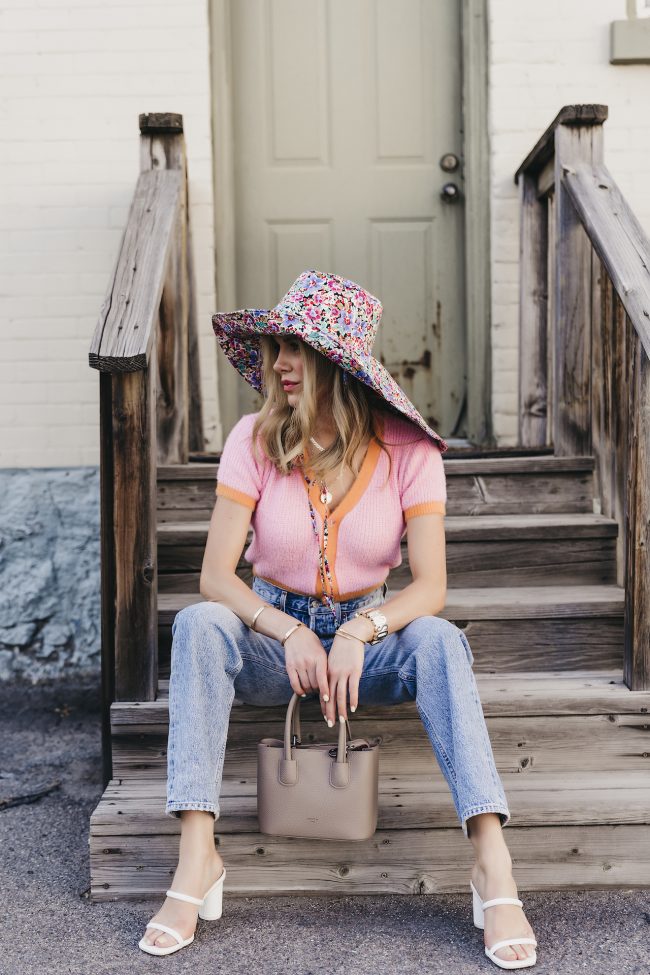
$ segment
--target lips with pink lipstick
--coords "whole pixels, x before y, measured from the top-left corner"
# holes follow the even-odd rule
[[[282,383],[283,389],[288,390],[293,389],[294,387],[298,385],[298,383],[296,382],[283,381]]]

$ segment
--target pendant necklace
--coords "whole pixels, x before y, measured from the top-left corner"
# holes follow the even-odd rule
[[[325,512],[323,522],[323,544],[321,549],[320,537],[317,525],[315,512],[308,492],[307,497],[313,530],[317,540],[319,553],[319,568],[323,593],[322,602],[327,605],[335,616],[335,609],[333,597],[333,583],[327,554],[327,544],[329,531],[328,524],[329,510],[328,506],[332,499],[332,495],[325,484],[320,482],[320,502],[325,505]],[[310,440],[321,452],[325,449],[311,436]],[[303,471],[303,476],[309,487],[314,481]],[[329,593],[326,584],[326,576],[329,583]],[[342,469],[337,479],[340,480],[342,473]]]
[[[320,497],[321,503],[328,505],[332,499],[332,494],[327,488],[325,484],[321,484],[321,490]],[[318,443],[313,436],[310,436],[310,441],[322,452],[325,448]],[[342,474],[341,470],[336,480],[340,480]]]

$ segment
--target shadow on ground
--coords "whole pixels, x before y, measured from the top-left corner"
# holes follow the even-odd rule
[[[199,922],[195,943],[162,961],[140,951],[137,946],[147,921],[160,905],[161,900],[99,904],[89,902],[88,823],[101,793],[100,680],[94,681],[0,686],[0,804],[0,892],[2,923],[1,975],[21,975],[28,970],[41,975],[120,975],[149,971],[185,972],[276,975],[368,975],[437,973],[467,975],[500,970],[483,955],[482,933],[472,926],[470,895],[236,898],[229,901],[225,891],[223,917],[217,922]],[[625,891],[523,892],[527,914],[539,941],[537,974],[647,975],[650,940],[650,878],[649,889]],[[10,796],[31,796],[30,800],[7,806]]]

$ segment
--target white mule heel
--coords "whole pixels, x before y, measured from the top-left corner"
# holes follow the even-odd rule
[[[225,866],[222,874],[201,899],[191,895],[171,890],[166,890],[166,896],[199,905],[198,917],[205,920],[216,920],[222,916],[222,902],[223,886],[226,874]],[[175,952],[188,945],[194,940],[194,934],[185,940],[180,933],[171,927],[158,922],[149,922],[145,927],[159,930],[169,934],[176,939],[177,943],[173,945],[165,946],[152,945],[145,942],[143,937],[139,943],[139,947],[145,952],[156,955],[165,955]]]
[[[536,951],[532,956],[522,959],[505,960],[498,957],[493,953],[498,949],[507,945],[522,944],[538,945],[536,939],[529,937],[522,936],[501,940],[489,947],[485,945],[485,953],[489,959],[501,968],[510,969],[529,967],[535,964],[537,960]],[[472,881],[469,881],[473,899],[473,920],[476,927],[484,930],[484,909],[500,904],[512,904],[523,908],[523,903],[520,899],[512,897],[500,897],[482,901]]]
[[[200,918],[206,920],[215,920],[220,918],[222,914],[223,886],[226,874],[225,866],[223,872],[220,877],[205,894],[203,901],[198,913]]]

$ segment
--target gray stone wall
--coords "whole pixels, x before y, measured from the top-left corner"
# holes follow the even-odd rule
[[[0,470],[0,682],[20,679],[35,683],[46,678],[100,673],[100,540],[99,471],[97,467],[8,469]]]

